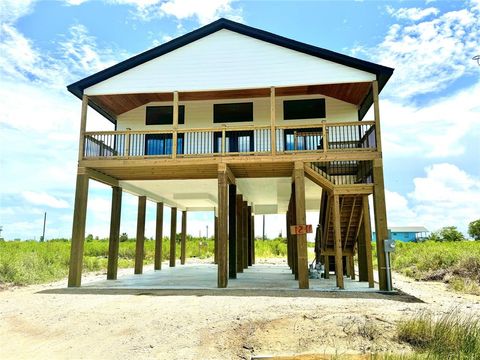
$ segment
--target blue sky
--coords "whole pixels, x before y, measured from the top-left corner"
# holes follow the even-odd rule
[[[66,85],[143,51],[186,33],[223,16],[284,36],[396,68],[395,73],[381,96],[381,110],[388,220],[391,226],[423,225],[432,230],[452,224],[465,232],[469,222],[480,217],[480,65],[471,57],[480,54],[480,0],[452,1],[324,1],[139,0],[66,0],[62,1],[2,0],[0,4],[0,224],[5,238],[38,238],[41,234],[44,210],[48,213],[47,238],[70,237],[71,232],[79,125],[80,102],[65,90]],[[108,234],[110,195],[109,188],[91,181],[86,232],[103,237]],[[121,232],[135,234],[136,200],[132,195],[124,194]],[[212,214],[191,214],[189,218],[189,232],[195,235],[212,231]],[[154,236],[154,205],[148,203],[146,236]],[[90,117],[95,129],[108,128],[108,123],[92,111]],[[274,218],[267,218],[267,234],[274,237],[279,231]],[[316,216],[308,215],[313,224]],[[165,222],[168,231],[168,210]],[[256,227],[259,234],[261,227],[259,222]]]

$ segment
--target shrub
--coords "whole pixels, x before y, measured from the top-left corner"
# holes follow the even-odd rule
[[[480,219],[479,219],[469,223],[468,230],[469,235],[476,240],[480,240]]]

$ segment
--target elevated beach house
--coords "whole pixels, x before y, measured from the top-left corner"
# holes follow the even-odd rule
[[[284,214],[288,230],[293,225],[306,225],[306,211],[319,211],[315,249],[316,261],[335,270],[337,287],[344,288],[344,270],[352,276],[353,256],[358,256],[359,280],[373,285],[371,238],[371,221],[368,197],[373,196],[380,289],[387,289],[384,242],[387,236],[379,104],[379,94],[392,74],[392,69],[293,40],[228,20],[221,19],[74,83],[67,89],[82,101],[79,152],[69,279],[68,286],[80,286],[89,178],[112,186],[112,205],[107,279],[115,279],[117,275],[121,202],[122,190],[138,195],[138,225],[136,243],[135,273],[143,273],[145,206],[147,200],[157,202],[155,269],[160,269],[163,210],[166,204],[172,209],[170,266],[175,266],[175,246],[177,211],[182,211],[181,263],[185,261],[186,211],[215,211],[215,260],[218,266],[218,287],[227,287],[229,280],[255,262],[253,216],[261,214]],[[288,263],[301,288],[309,288],[306,236],[301,227],[288,232]],[[114,124],[114,131],[86,131],[88,106],[94,109]],[[371,107],[373,118],[364,119]]]

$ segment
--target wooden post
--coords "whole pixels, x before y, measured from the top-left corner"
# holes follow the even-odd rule
[[[363,195],[363,228],[364,230],[363,237],[365,252],[365,260],[366,264],[367,280],[369,284],[369,287],[374,288],[374,280],[372,258],[372,250],[371,246],[372,236],[371,228],[370,211],[368,199],[368,195]],[[377,243],[378,245],[378,238]],[[385,288],[386,290],[386,283]]]
[[[256,264],[255,263],[255,216],[253,213],[251,222],[252,226],[252,242],[251,249],[252,265]]]
[[[182,211],[182,219],[181,228],[182,226],[181,233],[181,265],[184,265],[186,260],[186,243],[187,223],[187,211]]]
[[[228,233],[229,241],[228,252],[229,262],[228,260],[229,268],[229,279],[237,279],[237,237],[236,198],[236,184],[229,184],[228,189]]]
[[[228,255],[227,257],[228,249],[228,192],[227,188],[228,182],[226,171],[221,171],[219,166],[218,177],[218,260],[218,273],[217,282],[219,288],[226,288],[228,284]]]
[[[163,202],[158,202],[156,209],[156,226],[155,245],[154,268],[156,270],[161,270],[163,246],[163,216],[164,206]]]
[[[236,231],[237,239],[236,245],[237,251],[236,256],[237,254],[236,262],[237,268],[236,266],[237,273],[243,273],[243,222],[242,218],[243,214],[243,197],[241,194],[237,194],[236,201],[236,212],[237,222]]]
[[[297,239],[296,235],[290,233],[291,238],[292,254],[292,272],[295,276],[295,280],[298,280],[298,256]],[[290,203],[289,205],[290,209],[289,214],[290,212],[290,224],[293,225],[297,224],[296,217],[296,202],[295,185],[296,184],[292,183],[291,192]],[[290,231],[290,228],[286,230]]]
[[[386,210],[384,186],[383,172],[383,168],[381,159],[375,159],[373,169],[374,187],[373,200],[374,206],[376,235],[377,255],[379,286],[380,290],[387,291],[387,282],[386,259],[384,249],[384,240],[388,238],[387,217]]]
[[[117,278],[118,260],[119,246],[120,224],[121,212],[122,192],[122,188],[114,186],[112,190],[111,219],[110,224],[109,249],[108,257],[107,274],[107,280],[116,280]]]
[[[334,207],[333,217],[334,225],[334,238],[335,260],[335,267],[337,287],[344,290],[343,265],[342,251],[341,236],[341,226],[339,196],[337,195],[333,195]]]
[[[350,277],[351,275],[351,270],[350,266],[351,266],[350,260],[350,256],[345,256],[345,262],[346,260],[345,267],[345,276]]]
[[[137,226],[136,242],[135,265],[134,274],[142,274],[143,272],[144,251],[145,231],[145,226],[146,204],[146,196],[139,196],[138,201]]]
[[[376,147],[377,151],[381,153],[382,151],[381,133],[380,120],[379,100],[378,93],[379,95],[378,83],[376,80],[372,82],[372,89],[373,101],[374,113],[375,127]]]
[[[324,255],[324,277],[325,279],[329,279],[330,269],[330,259],[329,255]]]
[[[242,234],[243,236],[242,241],[243,249],[242,253],[243,257],[243,265],[244,269],[248,268],[248,240],[249,236],[248,217],[248,205],[247,201],[243,201],[243,209],[242,220],[243,230]]]
[[[290,226],[289,221],[289,212],[287,209],[286,216],[286,234],[285,234],[287,242],[287,263],[290,268],[292,267],[291,262],[291,250],[290,241],[289,230]]]
[[[77,176],[73,219],[72,236],[70,257],[69,270],[68,287],[79,287],[81,284],[81,278],[83,263],[83,253],[85,237],[85,231],[88,191],[88,184],[89,178],[84,172],[84,168],[79,168]]]
[[[306,224],[305,192],[304,163],[302,162],[295,162],[294,174],[295,194],[295,199],[296,225],[302,225]],[[297,243],[298,271],[299,287],[302,289],[307,289],[309,288],[307,243],[306,234],[299,235],[296,235]]]
[[[174,91],[173,96],[173,123],[172,127],[173,131],[172,136],[172,158],[175,159],[177,155],[177,146],[178,128],[179,108],[178,104],[179,100],[179,96],[178,91]]]
[[[80,129],[79,144],[79,149],[78,160],[80,161],[82,160],[84,156],[85,136],[87,118],[88,106],[88,96],[84,94],[82,98],[81,115]]]
[[[217,264],[218,264],[218,215],[217,217],[215,213],[214,220],[214,263]]]
[[[355,273],[354,256],[352,255],[348,257],[349,260],[350,276],[352,280],[355,280]]]
[[[276,120],[275,91],[275,87],[271,87],[270,92],[270,116],[271,138],[271,150],[272,156],[276,156],[276,135],[275,124]]]
[[[247,262],[248,266],[252,266],[252,250],[253,238],[252,233],[253,235],[252,214],[252,206],[248,206],[248,243]]]
[[[170,240],[170,249],[169,266],[171,267],[175,267],[176,263],[176,243],[177,213],[177,208],[172,206],[171,211],[171,219]]]

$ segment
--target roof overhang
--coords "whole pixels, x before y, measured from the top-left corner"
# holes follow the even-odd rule
[[[220,30],[225,29],[263,41],[289,49],[370,73],[375,75],[379,85],[379,91],[381,91],[393,73],[393,69],[380,65],[321,48],[290,39],[226,19],[220,19],[214,22],[168,42],[119,63],[67,86],[68,90],[78,98],[82,98],[85,89],[149,61],[166,54]],[[115,124],[116,112],[104,105],[115,101],[107,96],[102,94],[103,98],[98,98],[94,101],[89,101],[90,105]],[[373,97],[370,90],[363,98],[359,105],[359,119],[363,118],[373,102]],[[158,97],[162,98],[168,94],[131,94],[129,98],[123,99],[128,101],[130,98],[135,103],[141,102],[146,98]]]

